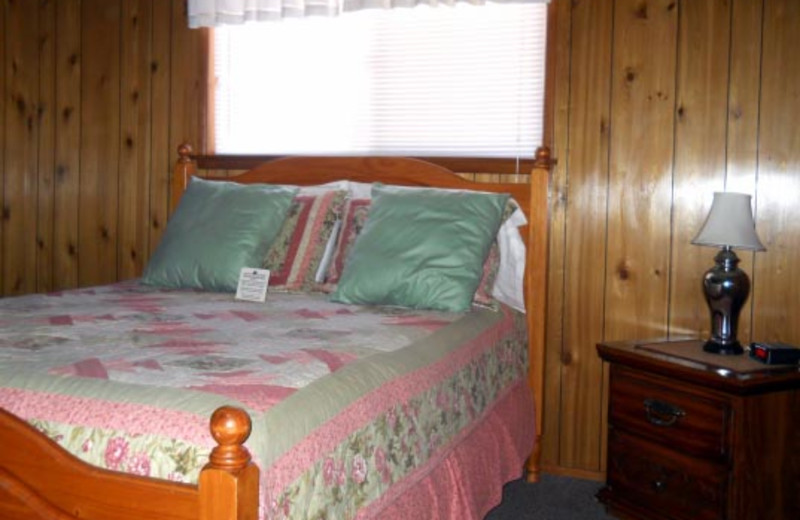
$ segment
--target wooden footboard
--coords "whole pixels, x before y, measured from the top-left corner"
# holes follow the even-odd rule
[[[80,461],[27,423],[0,408],[0,519],[37,519],[60,520],[84,519],[111,520],[249,520],[258,518],[258,471],[243,444],[251,432],[250,418],[242,409],[223,407],[213,413],[210,423],[211,433],[217,442],[196,486],[124,474],[97,468]]]

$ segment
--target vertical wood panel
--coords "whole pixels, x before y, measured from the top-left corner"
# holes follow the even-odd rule
[[[564,283],[564,263],[567,181],[567,157],[556,162],[551,177],[548,277],[548,298],[545,373],[557,375],[560,370],[561,357]],[[551,79],[553,87],[553,140],[551,144],[554,158],[565,155],[568,131],[571,29],[571,2],[553,2],[549,7],[551,15],[548,21],[551,44],[555,46],[548,53],[549,69],[555,77]],[[536,404],[545,407],[544,414],[542,460],[542,466],[548,469],[559,466],[561,398],[561,380],[558,376],[545,378],[545,403]]]
[[[53,286],[54,179],[55,166],[54,162],[55,142],[56,79],[55,74],[56,31],[55,20],[56,11],[55,0],[42,0],[39,4],[39,18],[40,22],[39,39],[39,96],[37,109],[39,125],[38,160],[39,183],[38,188],[38,228],[36,241],[38,250],[37,259],[37,291],[51,291]]]
[[[38,52],[38,2],[6,2],[6,85],[9,104],[4,121],[6,132],[4,165],[5,171],[3,216],[4,220],[2,288],[3,294],[20,294],[36,291],[36,235],[37,226],[38,150],[38,121],[37,112],[39,75]]]
[[[151,84],[151,0],[126,0],[123,4],[121,66],[121,142],[119,180],[119,202],[118,279],[129,279],[141,275],[148,252],[150,185],[150,162]]]
[[[4,237],[6,224],[5,187],[5,127],[6,115],[5,111],[6,103],[6,40],[8,32],[6,21],[6,16],[7,2],[3,0],[0,4],[0,296],[4,296],[4,284],[2,280],[4,271],[5,243]]]
[[[765,0],[763,42],[763,56],[760,119],[757,225],[759,233],[769,251],[757,254],[755,261],[756,266],[754,303],[756,311],[753,327],[754,337],[761,340],[781,340],[800,344],[800,300],[797,296],[797,289],[800,285],[800,270],[798,264],[800,245],[800,203],[797,198],[800,191],[800,133],[797,126],[800,119],[800,66],[797,55],[800,44],[800,2],[784,0]]]
[[[174,1],[172,17],[171,92],[171,103],[170,112],[172,119],[170,127],[170,149],[174,155],[179,145],[185,142],[192,143],[196,151],[201,153],[205,150],[204,135],[206,114],[207,59],[206,47],[208,38],[208,30],[190,30],[187,25],[186,2]]]
[[[570,169],[569,182],[570,189],[566,214],[567,228],[565,268],[569,275],[565,283],[564,342],[562,349],[562,407],[572,412],[562,415],[560,460],[563,466],[600,471],[602,412],[600,406],[603,384],[602,364],[593,346],[603,338],[603,315],[606,232],[607,193],[608,187],[610,78],[612,41],[613,2],[582,2],[573,7],[572,72],[573,87],[570,92],[569,146],[566,157]]]
[[[704,0],[700,2],[683,2],[680,11],[678,50],[676,127],[675,134],[675,161],[673,190],[670,319],[669,332],[673,335],[690,334],[700,331],[707,335],[710,330],[710,314],[703,296],[701,281],[703,273],[713,265],[717,249],[692,245],[691,241],[700,229],[710,209],[713,191],[723,191],[725,186],[729,47],[730,37],[730,5],[728,0]]]
[[[151,137],[151,158],[150,165],[151,173],[149,231],[149,252],[154,251],[160,240],[167,223],[170,177],[175,151],[170,148],[170,71],[171,67],[170,52],[170,41],[172,22],[172,8],[169,1],[153,0],[152,11],[153,15],[152,26],[152,56],[150,64],[151,78],[151,110],[152,114]]]
[[[79,283],[85,286],[117,281],[117,215],[119,160],[120,104],[120,0],[83,0],[82,5],[82,93],[81,116],[82,124],[80,150],[81,158],[79,224]]]
[[[727,191],[742,192],[756,195],[758,141],[758,123],[760,80],[761,57],[762,22],[763,0],[734,0],[732,7],[729,88],[727,127],[728,132],[726,186]],[[751,321],[755,307],[751,304],[755,298],[752,292],[740,316],[738,336],[742,342],[752,341]],[[754,268],[754,253],[740,251],[738,255],[742,261],[740,266],[753,280]]]
[[[672,0],[618,0],[615,11],[612,86],[612,126],[606,288],[605,339],[615,339],[650,336],[664,334],[667,322],[670,242],[670,223],[675,67],[678,4]]]
[[[72,288],[78,286],[78,206],[79,202],[81,114],[81,0],[58,0],[56,25],[58,38],[56,53],[56,75],[58,86],[56,94],[57,115],[56,119],[54,211],[54,289]]]

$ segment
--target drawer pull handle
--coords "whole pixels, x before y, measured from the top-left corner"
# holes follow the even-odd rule
[[[660,426],[673,426],[679,418],[686,415],[682,409],[674,405],[654,399],[644,399],[644,405],[647,418],[650,423]]]

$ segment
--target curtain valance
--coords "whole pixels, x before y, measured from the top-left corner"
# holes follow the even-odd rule
[[[485,3],[485,0],[188,0],[189,27],[194,28],[238,24],[250,21],[259,21],[276,20],[286,17],[325,16],[336,16],[342,12],[373,8],[389,8],[411,7],[424,4],[432,6],[451,5],[461,2],[479,5]],[[547,3],[551,0],[492,0],[498,3]]]

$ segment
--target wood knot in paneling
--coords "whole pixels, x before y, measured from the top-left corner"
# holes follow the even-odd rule
[[[622,259],[617,265],[615,270],[618,278],[624,281],[631,279],[632,273],[627,263]]]
[[[561,360],[562,365],[568,366],[572,364],[573,360],[573,357],[571,352],[567,350],[563,350],[565,351],[562,351]]]
[[[77,65],[79,59],[79,55],[77,53],[73,53],[69,56],[68,61],[69,66],[73,66]]]
[[[27,104],[23,96],[22,97],[21,95],[16,97],[16,101],[15,102],[17,109],[21,116],[24,116],[27,110]]]
[[[159,65],[157,61],[152,61],[150,65],[151,74],[152,73],[154,73],[158,71],[159,67]]]
[[[72,106],[66,106],[62,111],[62,117],[64,121],[64,122],[68,122],[74,110]]]
[[[101,226],[99,230],[100,234],[100,237],[104,240],[109,240],[110,236],[110,234],[108,228],[104,226]]]
[[[127,135],[125,141],[125,146],[130,149],[131,147],[132,149],[134,145],[134,141],[133,138],[129,135]]]
[[[635,69],[632,67],[626,67],[625,72],[625,78],[626,82],[631,83],[636,80],[637,75]]]
[[[137,253],[135,249],[131,249],[129,253],[130,255],[131,260],[133,260],[135,261],[137,257]]]
[[[76,256],[77,252],[77,249],[74,243],[68,243],[67,248],[67,254],[70,256]]]
[[[56,181],[60,182],[64,180],[68,173],[68,168],[63,165],[60,164],[56,166],[55,175],[56,173]]]
[[[151,224],[154,229],[158,229],[160,227],[160,223],[158,219],[157,218],[153,218]]]
[[[6,221],[10,220],[11,216],[11,211],[9,206],[4,204],[2,212],[2,219]]]
[[[608,122],[606,118],[605,117],[601,117],[600,124],[600,131],[601,135],[606,135],[608,132]]]
[[[641,3],[636,9],[634,13],[634,16],[639,19],[648,19],[648,7],[647,3]]]

